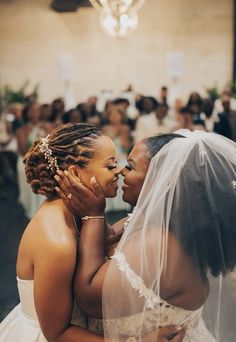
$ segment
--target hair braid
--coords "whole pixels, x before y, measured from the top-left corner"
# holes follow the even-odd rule
[[[90,159],[94,158],[95,152],[94,146],[98,137],[102,136],[102,132],[93,125],[85,124],[69,124],[59,126],[54,130],[52,132],[49,137],[49,147],[52,152],[53,157],[56,157],[58,166],[62,170],[66,170],[71,165],[77,165],[81,168],[85,168]],[[37,139],[31,147],[25,156],[24,161],[27,181],[31,186],[34,193],[44,195],[50,198],[56,195],[55,188],[57,184],[54,178],[56,171],[55,167],[48,168],[49,164],[44,154],[40,149],[41,139]]]

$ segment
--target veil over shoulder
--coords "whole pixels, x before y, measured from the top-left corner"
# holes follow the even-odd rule
[[[184,137],[171,140],[152,158],[135,211],[127,226],[106,274],[103,291],[103,312],[105,336],[113,341],[119,341],[125,338],[134,337],[138,342],[149,331],[171,324],[186,325],[187,331],[184,341],[193,342],[235,341],[236,327],[234,320],[236,312],[236,273],[235,269],[236,263],[236,144],[230,140],[213,133],[181,130],[177,132]],[[181,295],[178,291],[178,284],[186,283],[189,295],[189,302],[181,302]],[[198,284],[205,284],[206,291],[201,303],[194,295],[194,288],[198,289]],[[177,293],[171,293],[174,288]]]

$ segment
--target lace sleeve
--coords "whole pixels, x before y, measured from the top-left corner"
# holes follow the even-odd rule
[[[140,297],[144,297],[146,301],[148,309],[152,309],[161,301],[160,297],[154,294],[153,290],[147,288],[144,283],[143,279],[141,278],[131,269],[129,264],[126,259],[124,254],[120,252],[116,251],[113,257],[112,258],[116,260],[118,265],[119,270],[124,273],[132,288],[138,291]]]

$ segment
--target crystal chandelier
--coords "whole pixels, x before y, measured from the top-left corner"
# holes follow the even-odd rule
[[[145,0],[90,0],[91,4],[99,11],[100,15],[100,22],[101,26],[105,32],[109,35],[113,37],[125,37],[130,33],[137,28],[138,22],[138,17],[137,12],[141,7],[144,4]]]

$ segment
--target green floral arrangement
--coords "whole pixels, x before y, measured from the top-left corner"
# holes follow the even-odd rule
[[[8,85],[3,86],[3,89],[1,89],[0,94],[1,111],[11,103],[20,103],[24,105],[38,98],[39,84],[36,84],[31,91],[27,90],[29,86],[30,83],[27,79],[18,89],[14,89]]]
[[[208,95],[208,96],[213,102],[220,97],[220,92],[217,85],[215,84],[213,87],[209,88],[206,89],[206,91]]]

